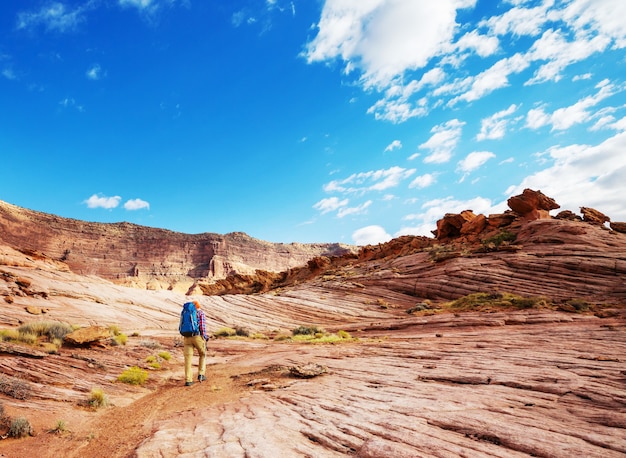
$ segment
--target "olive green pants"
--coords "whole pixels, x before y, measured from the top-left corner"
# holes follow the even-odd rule
[[[192,361],[194,353],[194,347],[197,351],[199,356],[198,367],[198,375],[205,375],[206,346],[206,342],[202,336],[198,335],[199,336],[188,337],[184,337],[184,348],[183,348],[185,367],[185,382],[193,382]]]

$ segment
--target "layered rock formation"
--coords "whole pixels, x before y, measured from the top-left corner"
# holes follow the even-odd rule
[[[65,262],[73,272],[83,275],[95,275],[124,285],[150,289],[175,289],[186,292],[198,278],[211,280],[223,278],[230,274],[248,274],[260,269],[271,271],[280,271],[306,263],[312,257],[322,255],[338,255],[351,251],[354,247],[338,244],[326,244],[272,243],[259,240],[239,232],[223,235],[212,233],[195,234],[191,235],[126,223],[105,224],[80,221],[25,209],[0,201],[0,241],[10,246],[32,252],[39,252],[53,259]]]

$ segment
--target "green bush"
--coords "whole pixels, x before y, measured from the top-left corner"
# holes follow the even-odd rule
[[[128,368],[119,376],[118,376],[117,380],[124,383],[136,385],[141,385],[147,381],[148,377],[148,372],[136,366],[132,367]]]
[[[44,336],[48,337],[51,341],[55,339],[59,339],[63,340],[63,338],[74,330],[72,326],[66,323],[47,321],[40,321],[21,325],[18,329],[19,333],[25,335],[32,334],[38,337],[42,337]]]
[[[310,335],[314,336],[317,334],[324,334],[325,332],[323,329],[316,326],[298,326],[300,327],[294,329],[292,332],[293,336],[300,335]]]
[[[12,419],[9,427],[8,436],[16,438],[20,438],[32,435],[33,431],[31,426],[29,422],[26,418],[22,417],[19,417]]]

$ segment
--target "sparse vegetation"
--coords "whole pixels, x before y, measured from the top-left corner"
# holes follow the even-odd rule
[[[544,308],[548,305],[545,299],[541,297],[524,297],[508,293],[474,293],[444,304],[444,307],[456,311],[492,311],[506,309],[519,309]]]
[[[228,327],[223,327],[214,332],[214,336],[217,337],[231,337],[237,335],[237,331],[235,329]]]
[[[50,432],[57,434],[61,434],[67,430],[66,426],[66,422],[63,420],[57,420],[57,422],[54,428],[52,428]]]
[[[95,388],[91,390],[88,400],[89,405],[94,408],[98,408],[107,406],[109,402],[108,397],[101,388]]]
[[[18,377],[8,376],[4,374],[0,374],[0,392],[1,392],[13,398],[23,400],[29,398],[32,390],[30,384],[26,381],[19,378]]]
[[[158,356],[162,359],[166,361],[169,361],[171,358],[172,357],[170,353],[166,351],[162,351],[158,353]]]
[[[70,324],[50,321],[36,321],[38,322],[27,323],[22,325],[18,328],[18,332],[23,336],[31,334],[37,337],[46,337],[51,341],[58,339],[62,340],[67,334],[72,333],[74,329]]]
[[[28,436],[33,434],[33,430],[31,425],[29,421],[24,417],[18,417],[11,420],[9,425],[8,436],[16,438],[20,438]]]
[[[147,381],[148,377],[148,372],[136,366],[133,366],[123,371],[123,373],[118,376],[117,380],[124,383],[135,385],[142,385]]]
[[[497,251],[501,246],[508,245],[516,240],[516,235],[505,229],[494,235],[486,238],[481,241],[482,246],[485,251]]]
[[[139,342],[139,345],[146,348],[155,349],[159,349],[161,348],[161,344],[153,340],[143,340]]]
[[[293,336],[302,335],[307,335],[309,336],[319,334],[323,334],[325,333],[324,329],[320,328],[316,326],[302,326],[302,325],[297,328],[295,328],[292,332]]]

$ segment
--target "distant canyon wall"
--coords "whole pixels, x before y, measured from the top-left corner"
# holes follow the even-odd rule
[[[339,244],[327,244],[273,243],[259,240],[240,232],[222,235],[213,233],[187,234],[126,223],[95,223],[66,218],[26,209],[0,201],[0,241],[17,249],[37,251],[51,258],[65,262],[73,272],[83,275],[94,275],[122,284],[143,287],[153,282],[154,289],[160,289],[187,279],[190,285],[196,279],[220,279],[234,273],[249,274],[258,269],[278,272],[302,265],[315,256],[332,256],[354,251],[356,247]],[[154,285],[155,279],[160,284]]]

